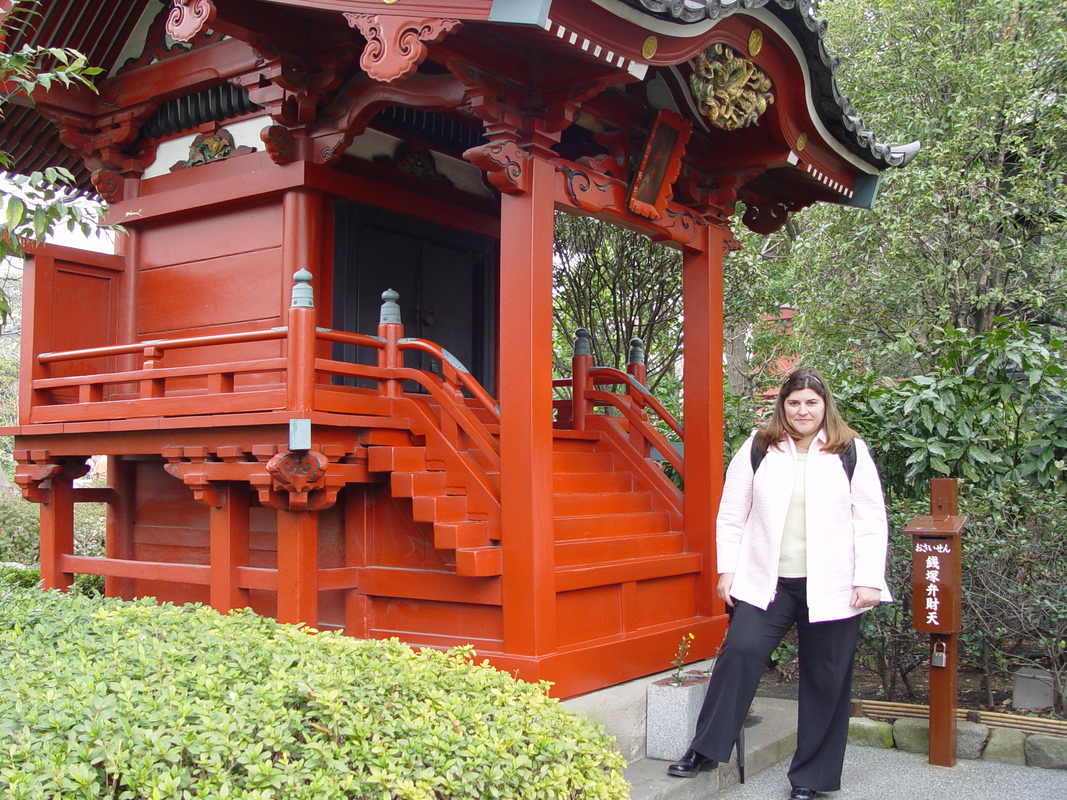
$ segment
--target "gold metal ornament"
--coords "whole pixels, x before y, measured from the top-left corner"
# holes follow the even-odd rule
[[[801,133],[797,138],[795,148],[797,152],[802,151],[805,147],[809,136],[805,133]]]
[[[756,28],[751,31],[748,42],[749,55],[753,57],[757,56],[762,49],[764,37],[761,29]]]
[[[643,42],[641,51],[642,53],[642,57],[647,60],[653,58],[658,50],[658,41],[656,36],[650,35]]]
[[[774,100],[771,79],[753,64],[722,44],[716,44],[697,56],[695,69],[690,79],[690,85],[699,110],[715,128],[728,131],[736,130],[754,124]]]

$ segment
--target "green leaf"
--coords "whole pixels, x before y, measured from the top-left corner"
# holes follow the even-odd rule
[[[25,205],[19,197],[12,195],[7,197],[6,212],[6,229],[11,236],[16,236],[18,227],[22,224],[25,213]]]

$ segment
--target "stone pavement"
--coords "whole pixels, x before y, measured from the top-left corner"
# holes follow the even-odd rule
[[[953,768],[930,766],[927,756],[898,750],[848,745],[841,791],[828,794],[828,800],[1003,800],[1008,797],[1023,800],[1067,800],[1067,771],[1004,764],[978,759],[959,759]],[[746,730],[746,783],[738,784],[738,769],[735,761],[692,779],[678,779],[666,775],[667,762],[643,758],[629,765],[626,775],[633,788],[632,800],[776,800],[786,800],[791,790],[786,775],[795,740],[795,701],[756,698],[752,714],[761,720]]]
[[[828,800],[1007,800],[1067,800],[1067,771],[1008,765],[982,760],[958,760],[956,766],[949,768],[929,765],[927,756],[908,753],[895,749],[882,749],[849,745],[847,749],[841,791],[827,794]],[[786,776],[788,759],[748,778],[745,784],[732,786],[714,797],[724,800],[785,800],[791,791]],[[638,800],[639,796],[635,791],[633,798]]]
[[[564,702],[567,706],[601,723],[616,737],[616,746],[630,762],[625,774],[632,787],[632,800],[787,800],[790,790],[786,774],[796,739],[796,701],[757,696],[746,730],[746,784],[740,784],[736,760],[691,779],[672,778],[665,773],[669,762],[645,757],[645,703],[647,684],[670,673],[666,672]],[[828,800],[1043,800],[1067,800],[1067,770],[1020,766],[981,759],[959,758],[954,768],[931,766],[925,754],[850,744],[847,749],[841,790],[827,795]]]

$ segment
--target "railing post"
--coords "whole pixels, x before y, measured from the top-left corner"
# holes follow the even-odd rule
[[[403,356],[397,345],[404,333],[400,309],[398,303],[399,295],[394,289],[388,289],[381,294],[383,302],[381,307],[378,334],[386,343],[384,348],[378,352],[378,366],[389,370],[401,368],[403,364]],[[388,378],[385,382],[385,396],[395,398],[402,397],[402,381]]]
[[[630,340],[630,349],[628,353],[627,373],[643,386],[646,384],[646,377],[647,369],[645,361],[645,352],[642,339],[636,337]]]
[[[307,269],[300,269],[293,275],[294,283],[288,321],[287,356],[287,403],[289,411],[305,414],[310,413],[313,407],[316,324],[313,289],[310,284],[313,276]]]
[[[628,353],[627,374],[641,385],[645,386],[647,369],[645,362],[645,353],[642,340],[636,337],[630,340],[630,349]],[[643,395],[631,386],[627,386],[627,393],[634,410],[638,412],[643,420],[647,420],[646,403]],[[650,450],[648,441],[640,431],[631,428],[630,435],[630,440],[633,446],[640,451],[643,457],[648,457]]]
[[[147,378],[140,381],[140,398],[156,398],[165,396],[165,381],[157,379]],[[142,371],[150,375],[152,370],[159,367],[164,354],[160,348],[153,346],[146,346],[143,351]]]
[[[592,364],[590,337],[589,331],[584,328],[578,328],[575,332],[575,337],[572,359],[572,426],[574,430],[585,430],[588,405],[586,398],[586,392],[589,387],[589,374]]]

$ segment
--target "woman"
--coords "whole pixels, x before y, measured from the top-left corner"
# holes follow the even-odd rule
[[[808,800],[839,788],[848,730],[852,671],[861,613],[889,598],[884,577],[888,528],[880,480],[867,446],[841,418],[823,377],[813,369],[798,369],[786,379],[777,397],[771,421],[752,436],[730,462],[717,520],[718,594],[732,612],[732,620],[700,714],[690,749],[667,770],[673,776],[690,777],[728,760],[772,651],[795,623],[798,631],[800,668],[797,747],[788,775],[793,790],[789,800]]]

